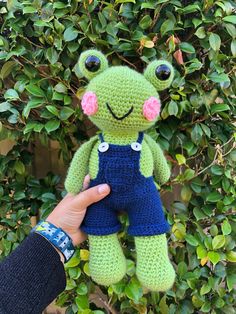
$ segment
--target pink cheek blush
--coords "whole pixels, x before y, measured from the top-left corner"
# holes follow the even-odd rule
[[[85,114],[91,116],[89,115],[94,115],[98,110],[98,106],[97,97],[95,93],[91,92],[86,92],[83,96],[81,103],[82,109]]]
[[[155,120],[158,115],[159,115],[161,106],[159,99],[158,99],[154,97],[150,97],[149,99],[144,102],[143,109],[143,114],[145,118],[149,121],[151,121]]]

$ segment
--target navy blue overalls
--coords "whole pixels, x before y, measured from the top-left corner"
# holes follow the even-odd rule
[[[143,236],[156,235],[166,233],[169,229],[169,225],[165,219],[159,194],[153,180],[153,176],[149,177],[145,177],[140,171],[140,158],[144,133],[140,132],[138,140],[130,145],[115,145],[104,142],[103,135],[99,134],[101,143],[98,148],[99,160],[99,171],[97,177],[90,182],[90,187],[103,183],[109,184],[111,188],[111,193],[106,197],[100,201],[89,206],[84,220],[81,229],[88,234],[95,235],[106,235],[114,233],[120,230],[121,225],[117,217],[118,211],[124,211],[128,213],[130,224],[128,230],[129,234],[135,236]]]

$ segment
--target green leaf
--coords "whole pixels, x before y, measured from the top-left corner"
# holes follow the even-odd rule
[[[227,284],[229,291],[233,290],[233,289],[236,284],[236,274],[229,274],[231,275],[227,275]]]
[[[55,64],[58,60],[59,56],[56,50],[52,47],[51,47],[47,49],[46,52],[46,57],[51,64]]]
[[[200,209],[196,207],[193,209],[193,213],[197,220],[198,221],[202,219],[206,218],[206,214]]]
[[[211,304],[208,300],[207,302],[205,302],[202,306],[200,310],[204,313],[209,313],[212,307],[211,308]]]
[[[59,116],[59,112],[57,108],[55,106],[49,105],[45,107],[47,108],[47,110],[51,113],[56,116]]]
[[[183,176],[183,180],[188,181],[190,181],[195,175],[195,171],[192,169],[186,169]]]
[[[221,43],[221,39],[219,35],[214,33],[211,33],[209,37],[209,42],[211,47],[214,51],[218,51],[220,49]]]
[[[176,102],[172,100],[171,100],[169,104],[168,105],[168,112],[171,117],[171,115],[176,116],[178,113],[178,106]]]
[[[150,15],[146,15],[139,21],[139,25],[142,29],[146,29],[151,26],[152,22],[152,17],[151,19]]]
[[[191,134],[191,138],[192,140],[195,144],[199,144],[200,140],[201,141],[203,134],[203,132],[201,126],[199,124],[195,124],[195,125],[192,130]]]
[[[211,291],[211,288],[209,284],[207,283],[206,283],[203,285],[202,286],[200,290],[200,295],[202,295],[206,294]]]
[[[174,27],[174,23],[173,20],[172,20],[169,19],[165,20],[161,26],[161,30],[160,28],[162,36],[169,32],[169,31],[173,31]]]
[[[71,279],[67,279],[67,282],[65,290],[70,290],[74,289],[77,285],[75,281],[76,280]]]
[[[168,314],[169,312],[169,308],[167,304],[166,303],[166,295],[164,295],[161,299],[159,303],[160,313],[163,314]]]
[[[79,284],[77,290],[76,288],[76,293],[80,295],[86,295],[88,291],[87,285],[83,282]]]
[[[212,174],[219,176],[217,175],[222,175],[224,171],[224,170],[221,166],[215,165],[210,168],[212,173],[214,173]]]
[[[65,94],[67,92],[67,88],[63,83],[59,82],[58,84],[54,86],[54,91],[55,89],[58,93],[62,93]]]
[[[207,250],[201,245],[197,247],[197,255],[199,259],[202,259],[206,257],[207,255]]]
[[[198,38],[202,39],[206,37],[206,35],[204,27],[199,27],[195,33],[195,34]]]
[[[236,36],[236,29],[234,25],[233,24],[225,23],[225,27],[227,31],[232,38],[235,38]]]
[[[125,291],[126,296],[130,299],[136,301],[134,302],[138,302],[142,295],[143,294],[142,289],[139,283],[133,278],[126,286]]]
[[[179,46],[181,50],[187,53],[191,53],[189,54],[195,53],[195,48],[190,44],[186,42],[181,42]]]
[[[234,24],[236,24],[236,15],[230,15],[225,17],[224,16],[223,21],[228,22]]]
[[[115,3],[136,3],[136,0],[115,0]]]
[[[176,154],[176,158],[178,162],[179,166],[180,165],[186,164],[186,158],[181,154]]]
[[[36,13],[37,12],[36,8],[35,8],[31,6],[25,6],[23,9],[23,13],[26,14]]]
[[[210,128],[206,125],[205,124],[201,124],[201,127],[203,131],[206,135],[209,139],[211,136],[211,132]]]
[[[191,189],[188,185],[184,185],[182,189],[181,190],[181,199],[185,202],[189,202],[191,198],[192,194],[192,190]]]
[[[231,262],[236,262],[236,252],[234,251],[229,251],[231,252],[227,252],[226,255],[227,260]]]
[[[211,114],[219,113],[221,112],[230,110],[230,107],[226,104],[215,104],[211,106]]]
[[[78,266],[80,262],[80,258],[78,256],[74,255],[65,265],[65,268],[69,268],[73,267]]]
[[[19,191],[15,193],[14,196],[14,200],[17,201],[24,199],[26,196],[24,192]]]
[[[0,77],[2,80],[9,76],[12,72],[12,71],[16,65],[17,63],[14,61],[9,61],[5,63],[4,63],[1,69],[0,73]]]
[[[59,116],[61,120],[67,120],[70,116],[74,114],[74,110],[68,107],[63,108],[60,112],[59,115]]]
[[[11,106],[12,107],[10,103],[6,102],[2,102],[4,103],[0,103],[0,113],[3,112],[5,112],[9,110],[10,108],[11,110]]]
[[[194,246],[198,246],[199,244],[197,240],[193,235],[187,234],[185,235],[185,239],[190,245]]]
[[[223,196],[218,192],[217,191],[213,191],[215,192],[210,192],[212,193],[208,194],[206,199],[208,202],[212,202],[214,203],[222,199]]]
[[[76,297],[75,300],[77,306],[79,311],[83,310],[84,309],[88,309],[89,307],[89,303],[88,296],[86,295],[80,295]]]
[[[236,39],[234,39],[233,41],[232,39],[231,46],[231,50],[233,57],[236,57]]]
[[[30,85],[26,86],[26,90],[31,94],[37,97],[44,97],[45,95],[43,90],[39,87],[38,86],[33,84],[28,84]]]
[[[80,268],[78,267],[71,267],[73,268],[69,268],[68,273],[69,273],[69,277],[73,279],[78,279],[80,276],[82,272]]]
[[[25,168],[24,164],[20,161],[18,161],[20,160],[16,161],[14,167],[15,169],[18,174],[23,175],[25,172]]]
[[[59,128],[60,124],[60,121],[56,120],[51,120],[47,122],[45,126],[46,131],[49,133],[53,131],[54,131]]]
[[[177,272],[180,277],[182,277],[187,273],[188,269],[187,264],[185,262],[181,261],[178,265],[178,269]]]
[[[19,98],[19,96],[16,90],[12,89],[9,89],[5,92],[4,97],[5,99],[14,100],[18,100]]]
[[[192,13],[197,11],[201,11],[200,7],[198,6],[200,5],[193,3],[195,4],[190,4],[186,6],[182,6],[184,7],[178,10],[184,11],[182,12],[185,14],[187,14]]]
[[[220,254],[216,252],[212,251],[208,252],[208,255],[207,255],[209,259],[214,265],[218,263],[220,260]]]
[[[231,233],[232,229],[230,224],[227,219],[225,219],[222,224],[221,227],[223,235],[229,235]]]
[[[212,225],[211,225],[210,229],[210,233],[212,236],[216,236],[218,233],[218,227],[214,224]]]
[[[28,118],[29,114],[31,110],[32,109],[37,108],[43,105],[42,101],[44,100],[40,99],[36,99],[38,98],[30,100],[24,108],[22,114],[24,117]]]
[[[213,239],[212,244],[213,250],[216,250],[224,246],[225,244],[225,236],[223,235],[216,235]]]
[[[45,202],[50,201],[52,202],[56,200],[56,198],[54,194],[49,192],[45,192],[47,193],[43,193],[41,197],[42,201]]]
[[[65,30],[64,35],[64,40],[67,42],[69,42],[77,38],[78,34],[79,33],[77,29],[76,29],[72,26],[70,27],[69,27]]]
[[[209,79],[214,82],[218,83],[229,82],[229,78],[227,74],[223,73],[220,74],[215,72],[213,73],[208,76],[208,80]]]

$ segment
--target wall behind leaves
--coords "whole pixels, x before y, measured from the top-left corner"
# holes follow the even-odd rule
[[[236,153],[235,146],[236,34],[236,6],[234,1],[215,1],[211,0],[191,1],[166,0],[152,1],[126,0],[106,1],[80,0],[59,1],[23,0],[0,1],[0,140],[8,139],[16,143],[6,156],[0,155],[0,249],[1,259],[8,255],[25,237],[30,232],[32,216],[46,217],[63,195],[63,181],[57,173],[50,172],[42,178],[34,177],[35,146],[39,142],[46,147],[53,141],[59,144],[59,158],[68,166],[74,152],[82,142],[90,137],[95,131],[83,116],[79,105],[86,81],[80,75],[77,63],[79,54],[87,48],[96,47],[106,54],[113,65],[125,64],[141,72],[152,58],[166,58],[176,67],[176,75],[171,88],[161,94],[162,104],[161,119],[150,133],[160,144],[165,151],[172,170],[171,180],[161,189],[163,198],[179,191],[179,196],[167,205],[166,213],[173,232],[168,235],[171,259],[177,271],[176,283],[168,293],[149,293],[141,288],[135,276],[135,253],[133,239],[122,232],[120,237],[127,259],[128,266],[127,275],[121,282],[108,288],[96,286],[89,277],[88,261],[89,253],[85,244],[78,250],[76,255],[66,266],[68,280],[66,290],[58,299],[57,304],[67,308],[66,313],[98,314],[105,313],[181,314],[196,313],[235,313],[236,255],[235,249],[236,211],[235,171]],[[125,229],[127,225],[126,217],[122,217]]]

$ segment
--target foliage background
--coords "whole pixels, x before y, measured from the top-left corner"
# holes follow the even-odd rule
[[[119,283],[108,288],[98,287],[90,280],[88,268],[88,251],[85,244],[67,266],[68,281],[66,290],[58,299],[58,305],[67,307],[66,313],[150,313],[172,314],[201,313],[235,313],[235,290],[233,286],[236,282],[235,264],[236,260],[235,243],[236,220],[235,215],[235,163],[236,159],[235,142],[235,106],[236,8],[234,1],[180,1],[176,0],[142,1],[114,1],[80,0],[60,1],[24,0],[0,1],[0,140],[11,139],[16,143],[6,156],[0,156],[0,247],[1,259],[8,255],[25,237],[30,232],[32,216],[46,217],[63,195],[63,179],[56,173],[49,173],[46,177],[36,178],[31,170],[35,157],[33,153],[37,138],[46,148],[51,140],[59,141],[60,155],[67,167],[74,152],[82,141],[88,139],[91,133],[91,126],[82,115],[79,104],[86,82],[80,75],[77,64],[79,54],[87,48],[96,47],[106,53],[112,65],[124,64],[141,71],[151,59],[163,57],[173,63],[176,69],[176,76],[171,88],[161,94],[163,107],[160,122],[149,132],[162,146],[173,170],[171,180],[161,190],[164,199],[166,194],[172,201],[168,203],[167,216],[173,231],[168,237],[171,258],[177,272],[176,283],[168,293],[148,293],[142,290],[135,276],[135,255],[133,240],[123,232],[119,235],[128,261],[127,277]],[[127,223],[125,216],[123,222],[126,228]]]

